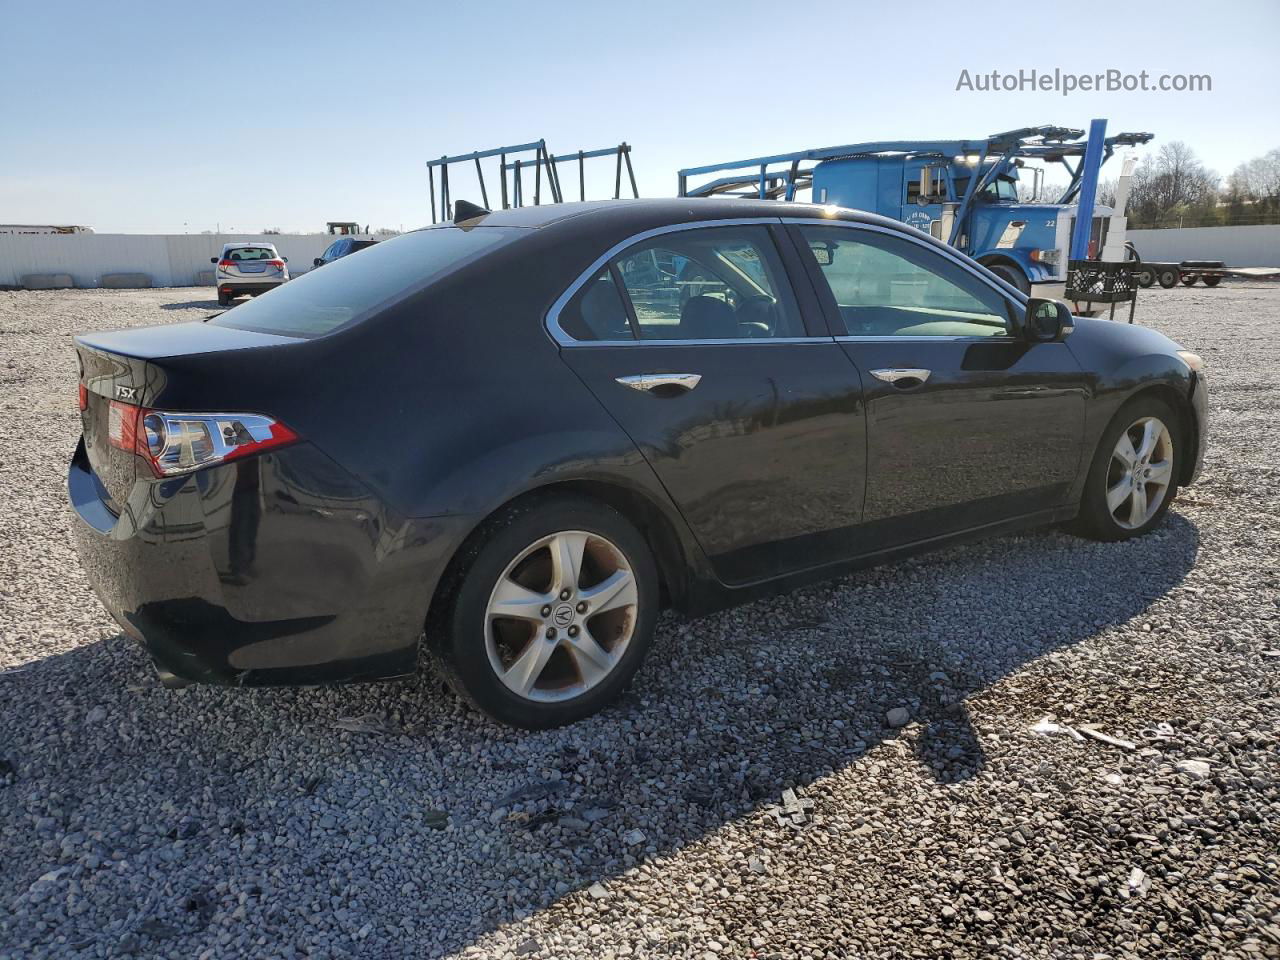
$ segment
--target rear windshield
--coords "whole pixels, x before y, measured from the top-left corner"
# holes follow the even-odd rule
[[[446,274],[526,232],[518,228],[482,227],[472,228],[443,227],[425,229],[377,243],[360,257],[345,257],[331,262],[324,269],[310,271],[255,299],[235,307],[209,321],[215,325],[300,337],[315,337],[335,331],[417,291]]]
[[[274,249],[266,247],[242,247],[229,249],[224,257],[234,261],[249,260],[265,260],[278,259],[278,255]]]

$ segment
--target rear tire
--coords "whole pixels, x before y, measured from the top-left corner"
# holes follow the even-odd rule
[[[1202,279],[1206,287],[1216,287],[1221,281],[1223,277],[1215,275],[1211,275],[1209,276],[1204,276]]]
[[[1184,432],[1177,414],[1163,401],[1153,396],[1135,398],[1123,406],[1103,434],[1090,466],[1078,516],[1071,526],[1073,532],[1090,539],[1105,541],[1118,541],[1144,535],[1162,521],[1176,495]]]
[[[1181,278],[1181,282],[1184,286],[1191,287],[1195,285],[1201,278],[1195,274],[1184,274]]]
[[[517,503],[495,516],[468,542],[438,594],[448,599],[428,625],[428,649],[448,684],[464,700],[500,723],[531,729],[544,729],[571,723],[595,713],[614,700],[635,675],[651,643],[658,610],[658,574],[649,546],[635,527],[613,508],[589,499],[555,496]]]
[[[1150,288],[1155,284],[1156,280],[1155,272],[1149,267],[1140,267],[1135,274],[1135,279],[1138,285],[1143,288]]]
[[[217,298],[218,306],[225,307],[230,305],[231,300],[229,296],[223,293],[219,293]]]
[[[1161,288],[1170,289],[1176,286],[1179,280],[1179,271],[1172,268],[1166,268],[1158,271],[1157,276],[1157,280]]]

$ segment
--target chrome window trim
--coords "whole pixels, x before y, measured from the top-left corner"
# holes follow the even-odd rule
[[[964,269],[1005,301],[1025,313],[1027,297],[1020,301],[978,269],[981,266],[948,247],[940,249],[918,237],[911,235],[913,228],[904,230],[848,220],[824,220],[813,218],[783,217],[782,223],[790,225],[832,227],[867,231],[902,238],[906,241],[945,259]],[[1010,332],[1001,337],[944,338],[940,337],[891,337],[848,335],[839,335],[834,339],[841,341],[852,339],[861,340],[916,340],[971,339],[976,341],[1019,340],[1017,336]]]
[[[698,339],[644,340],[640,339],[579,341],[569,336],[559,325],[559,314],[586,282],[615,257],[631,246],[652,238],[672,233],[708,228],[759,225],[780,225],[784,220],[779,217],[745,217],[741,218],[724,218],[665,225],[637,233],[612,246],[579,275],[551,306],[545,318],[545,327],[549,335],[559,346],[572,348],[658,346],[747,345],[814,343],[832,343],[834,338],[827,336],[811,336],[778,338]]]
[[[774,338],[770,337],[723,339],[678,339],[610,340],[580,341],[569,338],[556,341],[561,347],[586,348],[644,346],[660,347],[717,346],[737,346],[787,344],[793,345],[816,344],[831,344],[837,339],[830,336]]]
[[[962,342],[983,343],[1000,342],[1004,343],[1013,342],[1022,342],[1020,338],[1006,334],[995,336],[927,336],[915,335],[909,336],[879,335],[840,335],[833,338],[837,342]]]

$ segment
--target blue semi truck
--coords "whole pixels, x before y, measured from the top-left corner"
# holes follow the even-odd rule
[[[923,230],[963,251],[1027,294],[1063,298],[1069,257],[1094,258],[1101,252],[1111,211],[1081,196],[1097,183],[1097,168],[1090,170],[1083,130],[1039,125],[972,140],[890,141],[845,145],[695,167],[679,171],[679,196],[731,195],[794,200],[801,191],[809,190],[808,200],[878,213]],[[1068,185],[1055,202],[1019,200],[1019,175],[1030,159],[1060,164],[1070,177]],[[1100,167],[1118,147],[1143,145],[1153,139],[1150,133],[1121,133],[1104,139],[1101,149],[1090,153]],[[1087,251],[1070,252],[1074,221],[1080,207],[1093,211]],[[1034,195],[1038,198],[1044,167],[1033,167]]]

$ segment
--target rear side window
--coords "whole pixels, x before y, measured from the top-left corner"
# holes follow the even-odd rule
[[[227,253],[226,259],[237,261],[268,260],[279,259],[277,252],[273,249],[268,247],[242,247],[230,249]]]
[[[473,228],[441,227],[412,232],[375,245],[359,257],[341,257],[322,270],[311,271],[257,298],[234,308],[208,322],[216,325],[300,337],[314,337],[333,332],[418,291],[460,267],[518,237],[524,232],[518,228],[484,227]]]
[[[679,230],[633,246],[590,279],[559,316],[560,329],[577,341],[671,340],[730,340],[804,337],[805,332],[783,268],[767,229],[754,225]]]

